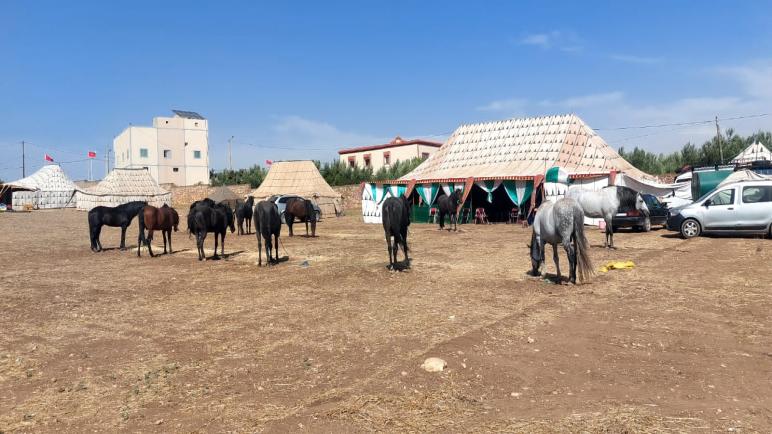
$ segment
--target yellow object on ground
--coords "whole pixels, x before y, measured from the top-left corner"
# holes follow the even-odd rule
[[[604,273],[614,269],[630,269],[635,267],[635,264],[631,261],[610,261],[604,266],[600,267],[599,271]]]

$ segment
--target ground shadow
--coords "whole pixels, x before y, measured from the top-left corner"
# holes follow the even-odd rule
[[[221,259],[226,260],[232,257],[237,256],[243,253],[244,253],[243,249],[242,251],[231,252],[223,254],[218,255],[214,255],[205,259],[209,260],[219,260]]]

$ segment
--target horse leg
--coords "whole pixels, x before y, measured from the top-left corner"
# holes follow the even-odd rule
[[[224,255],[224,241],[226,233],[226,230],[224,230],[221,234],[221,255],[225,256]]]
[[[91,250],[94,252],[99,252],[97,240],[98,238],[98,227],[94,226],[93,226],[89,228],[89,233],[91,246]]]
[[[126,250],[125,243],[125,237],[126,231],[128,226],[122,226],[121,229],[121,237],[120,250]]]
[[[443,230],[444,228],[444,213],[442,209],[440,209],[439,212],[439,230]]]
[[[559,259],[557,243],[552,245],[553,249],[553,260],[554,260],[557,272],[557,282],[559,285],[562,279],[559,263]]]
[[[399,246],[398,235],[393,236],[393,246],[392,246],[394,262],[394,267],[396,268],[397,267]]]
[[[142,242],[144,238],[144,232],[141,226],[139,229],[138,235],[137,246],[137,256],[140,257],[141,255],[141,250]]]
[[[457,214],[455,213],[451,215],[452,220],[454,229],[452,230],[457,231]]]
[[[164,250],[164,254],[167,254],[167,234],[166,230],[162,230],[162,234]],[[169,233],[169,237],[171,235],[170,231]]]
[[[258,243],[258,246],[259,260],[258,264],[261,268],[262,264],[262,243],[261,234],[260,232],[256,230],[256,235]]]
[[[393,270],[394,266],[394,262],[392,258],[391,239],[390,235],[387,232],[385,236],[387,245],[387,249],[389,256],[389,264],[386,269]]]
[[[314,212],[314,215],[310,218],[312,218],[311,223],[312,237],[315,237],[316,223],[316,215]]]
[[[199,257],[199,261],[205,260],[205,256],[203,246],[204,241],[205,237],[205,233],[202,235],[201,231],[197,231],[196,234],[196,241]]]
[[[97,251],[100,252],[103,250],[102,247],[100,238],[102,226],[100,224],[96,229],[96,239]]]
[[[570,270],[569,275],[569,281],[572,285],[576,283],[576,276],[577,260],[575,244],[575,235],[566,239],[564,237],[563,245],[568,257]]]
[[[410,262],[408,254],[407,235],[406,233],[403,233],[401,237],[402,239],[402,243],[403,251],[405,256],[405,260],[406,268],[410,268]]]
[[[285,221],[288,227],[289,235],[290,237],[294,237],[293,230],[294,216],[285,213]]]
[[[279,236],[278,234],[274,234],[275,262],[278,263],[279,261]]]
[[[155,230],[151,229],[149,230],[148,231],[148,236],[146,240],[145,241],[148,251],[151,257],[155,257],[152,251],[151,241],[152,242],[154,231]]]
[[[213,259],[218,259],[219,257],[217,253],[218,245],[218,234],[216,233],[214,233],[214,252],[212,258]]]
[[[608,219],[604,219],[606,223],[606,246],[611,249],[614,249],[613,238],[613,233],[612,220],[613,219],[609,218]]]

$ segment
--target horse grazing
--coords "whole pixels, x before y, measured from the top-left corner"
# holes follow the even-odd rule
[[[164,254],[167,254],[167,240],[168,238],[169,253],[173,253],[171,231],[178,231],[179,216],[176,210],[164,204],[160,209],[149,205],[145,206],[138,214],[139,228],[137,255],[141,257],[141,245],[144,242],[151,257],[154,256],[151,246],[154,231],[158,230],[162,231],[164,246]],[[148,232],[147,237],[145,235],[145,228]]]
[[[238,235],[250,234],[251,230],[253,213],[254,201],[254,197],[249,195],[246,201],[238,205],[236,211],[236,215],[238,230]],[[245,221],[247,226],[246,234],[244,230],[244,225]]]
[[[584,213],[580,205],[572,198],[563,198],[554,203],[544,203],[536,213],[534,221],[531,242],[529,246],[532,265],[531,275],[538,276],[545,259],[545,246],[548,242],[553,248],[553,256],[557,271],[557,281],[561,281],[557,244],[561,242],[568,256],[570,270],[569,281],[575,285],[578,271],[580,280],[585,281],[594,273],[589,255],[589,245],[584,233]]]
[[[310,200],[301,198],[289,198],[286,203],[286,207],[284,211],[285,222],[288,227],[290,237],[293,237],[293,224],[296,217],[306,225],[306,237],[308,237],[309,221],[310,219],[312,233],[311,237],[315,237],[316,219],[316,213],[314,209],[313,204]]]
[[[407,235],[410,222],[410,213],[411,203],[408,198],[402,196],[400,197],[389,197],[384,201],[382,209],[382,219],[389,256],[389,270],[397,269],[397,256],[400,244],[402,246],[405,257],[405,268],[410,268],[410,261],[408,255]]]
[[[210,200],[203,200],[196,204],[191,210],[188,219],[189,232],[196,234],[196,240],[199,257],[199,260],[205,260],[205,255],[203,247],[207,233],[214,232],[214,253],[212,259],[220,259],[217,254],[218,238],[218,234],[220,236],[221,246],[221,254],[224,255],[224,240],[228,228],[230,228],[231,233],[235,232],[234,216],[232,211],[228,205],[222,203],[213,205],[214,202]]]
[[[458,207],[462,197],[462,190],[454,189],[450,194],[441,196],[437,199],[437,203],[439,211],[439,230],[444,229],[444,219],[446,214],[449,215],[449,225],[448,229],[450,232],[451,226],[455,232],[457,229],[457,221]]]
[[[279,261],[279,239],[281,228],[281,219],[276,203],[269,201],[261,201],[256,204],[253,217],[255,231],[258,243],[259,261],[259,266],[262,266],[262,239],[265,239],[265,248],[267,256],[267,264],[270,266]],[[272,258],[272,250],[275,245],[275,259]],[[275,241],[272,243],[272,235]]]
[[[613,230],[612,221],[613,217],[616,213],[637,210],[645,216],[649,218],[650,212],[640,193],[628,187],[620,186],[610,186],[602,188],[600,191],[591,191],[579,189],[569,189],[565,196],[575,199],[582,208],[585,216],[595,218],[603,218],[606,224],[604,247],[614,248],[613,241]]]
[[[128,227],[139,212],[147,203],[143,201],[134,201],[114,207],[99,206],[92,209],[88,212],[88,219],[90,235],[91,250],[95,252],[103,251],[100,239],[101,230],[103,225],[114,227],[121,227],[121,238],[120,249],[125,251],[125,235]]]

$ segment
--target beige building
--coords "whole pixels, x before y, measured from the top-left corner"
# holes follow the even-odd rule
[[[152,127],[129,126],[114,139],[115,168],[147,168],[152,176],[160,184],[172,183],[178,186],[184,186],[200,184],[209,184],[208,131],[208,121],[196,112],[174,110],[174,117],[158,117],[154,118]]]
[[[371,167],[373,171],[377,171],[383,167],[387,167],[396,162],[409,160],[417,157],[426,159],[443,145],[440,143],[419,139],[405,140],[398,136],[390,142],[385,144],[345,149],[339,151],[339,157],[341,162],[351,167]]]

